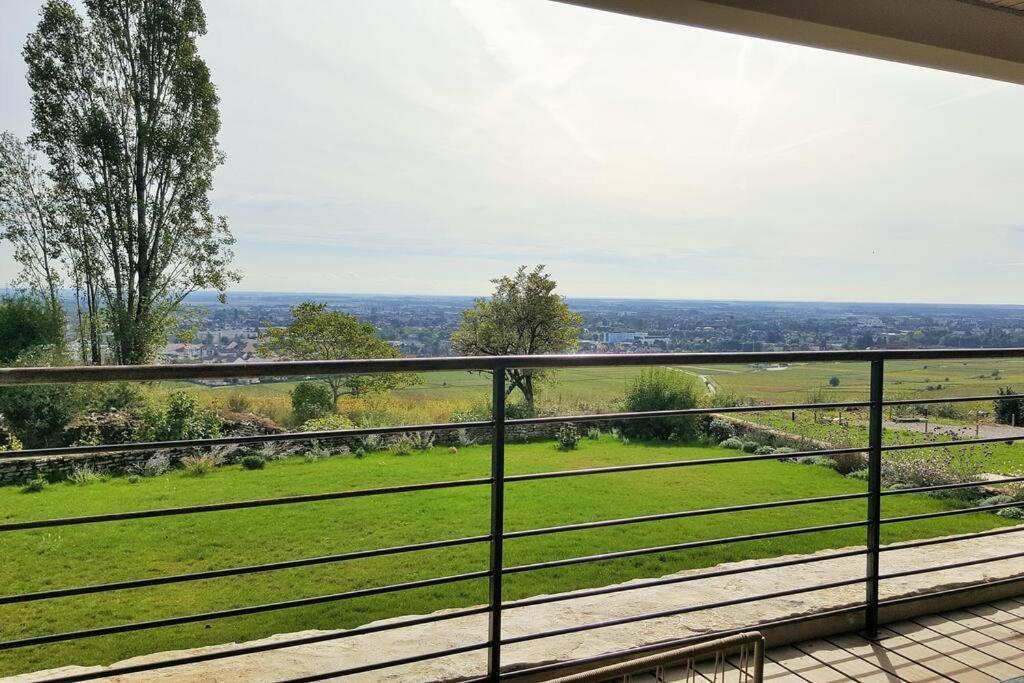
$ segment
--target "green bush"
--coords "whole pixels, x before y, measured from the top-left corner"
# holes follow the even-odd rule
[[[559,450],[566,451],[577,449],[580,439],[580,434],[578,429],[574,423],[565,423],[560,426],[556,436],[556,440],[558,445]]]
[[[326,383],[319,381],[304,381],[295,386],[290,393],[293,415],[296,423],[301,424],[320,418],[333,413],[335,409],[334,399],[330,388]]]
[[[4,296],[0,301],[0,365],[11,365],[25,352],[38,347],[50,347],[59,348],[63,346],[63,321],[59,315],[55,318],[44,302],[37,298],[25,295]]]
[[[0,387],[0,412],[13,432],[27,448],[56,447],[70,445],[70,436],[66,431],[67,426],[74,416],[83,410],[85,393],[81,385],[66,385],[49,384],[45,385],[15,385]],[[25,367],[56,366],[68,365],[68,359],[52,347],[35,347],[25,351],[17,357],[15,365]]]
[[[706,422],[703,428],[704,435],[708,442],[713,443],[719,443],[735,436],[736,432],[735,426],[730,422],[719,418],[715,418]]]
[[[1024,518],[1024,508],[1018,507],[1010,507],[998,510],[996,514],[1004,518],[1020,520]]]
[[[181,459],[181,464],[186,474],[190,476],[201,477],[213,471],[219,463],[218,459],[214,456],[210,454],[203,454],[201,455],[188,456]]]
[[[988,507],[1012,502],[1015,500],[1012,496],[1006,495],[995,495],[982,499],[978,504],[979,507]]]
[[[68,481],[72,484],[82,486],[100,482],[105,480],[104,476],[92,468],[88,465],[82,465],[80,466],[75,466],[68,477]]]
[[[764,445],[756,448],[755,453],[757,455],[768,455],[776,453],[776,449],[770,446]]]
[[[736,437],[730,437],[718,443],[720,447],[733,450],[742,450],[744,445],[744,441]]]
[[[760,446],[757,442],[746,440],[742,442],[742,450],[747,453],[755,453]]]
[[[685,374],[660,368],[642,370],[627,389],[624,401],[625,410],[631,412],[682,409],[697,407],[699,394],[691,378]],[[667,440],[671,438],[683,441],[694,441],[697,436],[697,422],[693,416],[677,416],[625,421],[620,428],[625,435],[632,438]]]
[[[241,458],[239,462],[244,469],[249,470],[259,470],[264,468],[266,463],[265,459],[259,455],[251,454],[253,455],[247,455]]]
[[[139,474],[132,473],[127,476],[126,479],[129,484],[136,484],[140,482],[141,478]]]
[[[591,427],[591,428],[587,430],[587,439],[596,441],[600,439],[601,433],[600,429],[595,427]]]
[[[37,477],[28,481],[21,489],[23,493],[35,493],[42,492],[47,487],[48,483],[44,478]]]
[[[213,411],[199,409],[196,395],[185,391],[175,391],[169,395],[166,407],[162,409],[155,406],[147,406],[141,411],[139,424],[135,438],[140,441],[158,441],[188,439],[200,439],[220,436],[222,419]]]
[[[413,449],[412,443],[410,441],[407,437],[404,436],[391,443],[387,450],[394,455],[401,456],[406,456],[411,454]]]
[[[314,431],[334,431],[339,430],[354,429],[356,426],[351,419],[339,414],[329,414],[321,417],[309,420],[301,424],[299,431],[307,432]]]

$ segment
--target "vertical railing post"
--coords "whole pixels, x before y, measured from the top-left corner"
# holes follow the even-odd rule
[[[504,499],[504,484],[505,466],[504,461],[506,396],[505,385],[505,371],[503,367],[496,367],[493,372],[492,393],[492,413],[493,429],[492,433],[491,486],[491,509],[489,583],[489,624],[488,677],[489,681],[498,681],[500,677],[501,654],[502,590],[503,565]]]
[[[879,597],[879,572],[881,509],[881,474],[882,456],[884,360],[879,359],[871,361],[868,451],[868,503],[866,591],[865,635],[874,640],[878,635]]]

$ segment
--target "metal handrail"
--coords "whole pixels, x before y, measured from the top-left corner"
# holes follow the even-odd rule
[[[900,450],[1014,441],[1022,437],[983,438],[903,444],[882,444],[883,406],[1001,400],[1008,396],[972,396],[887,400],[883,396],[885,360],[992,358],[1024,358],[1024,349],[926,350],[891,350],[684,354],[571,355],[277,362],[232,365],[110,366],[0,369],[0,385],[47,383],[295,376],[448,370],[491,371],[492,414],[489,420],[152,442],[19,450],[2,455],[4,459],[90,456],[99,453],[133,452],[172,448],[207,448],[227,445],[354,438],[360,436],[463,429],[489,430],[491,437],[491,473],[486,477],[167,508],[1,523],[2,532],[327,501],[474,486],[490,486],[490,529],[486,534],[237,567],[0,596],[1,605],[271,571],[487,542],[490,552],[487,568],[477,571],[224,610],[1,641],[2,650],[196,622],[486,578],[489,584],[487,605],[307,637],[300,637],[76,674],[59,675],[49,681],[80,681],[202,662],[465,617],[488,615],[486,642],[293,679],[297,681],[321,680],[467,652],[487,650],[489,682],[554,670],[550,664],[514,671],[502,671],[502,647],[520,642],[854,584],[865,583],[865,601],[860,605],[798,618],[776,620],[768,625],[791,623],[828,614],[863,613],[868,635],[876,633],[879,607],[928,596],[879,601],[878,584],[882,580],[1022,557],[1017,553],[883,574],[879,568],[880,553],[1022,531],[1017,527],[880,546],[880,528],[886,524],[1015,507],[1014,503],[886,518],[880,513],[883,497],[1024,481],[1023,477],[882,491],[880,475],[882,453]],[[870,362],[870,398],[866,401],[757,405],[505,419],[505,370],[518,368],[599,367],[817,361]],[[586,423],[709,414],[836,408],[869,408],[868,442],[862,446],[801,451],[786,454],[744,455],[514,474],[506,474],[504,451],[507,430],[511,427],[572,422]],[[773,501],[600,520],[531,529],[505,530],[505,487],[539,480],[674,468],[715,466],[848,453],[868,453],[869,474],[867,492]],[[503,611],[585,596],[594,596],[863,555],[867,562],[864,576],[713,603],[699,604],[510,637],[502,636]],[[502,588],[504,576],[578,564],[859,527],[866,528],[866,547],[592,589],[563,594],[504,600]],[[826,504],[847,500],[866,500],[867,515],[861,520],[691,541],[516,565],[505,564],[503,540],[615,526],[803,505]],[[714,635],[738,634],[742,629],[732,629]]]

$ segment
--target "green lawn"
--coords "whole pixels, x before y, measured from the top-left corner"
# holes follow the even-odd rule
[[[0,534],[0,582],[6,594],[251,564],[486,533],[488,525],[488,491],[486,486],[368,498],[6,533]],[[86,486],[56,484],[39,494],[26,494],[13,487],[0,488],[0,521],[25,520],[485,476],[489,469],[489,448],[477,445],[451,455],[443,448],[402,457],[384,453],[363,457],[341,456],[310,463],[298,458],[273,462],[260,472],[228,466],[200,479],[177,472],[132,484],[121,478]],[[323,594],[486,568],[487,546],[480,545],[190,583],[3,606],[0,613],[3,640]],[[864,484],[821,467],[765,461],[513,483],[507,486],[507,529],[513,530],[608,518],[860,491]],[[380,618],[483,603],[487,586],[483,580],[176,627],[0,652],[0,674],[71,664],[103,663],[147,652],[247,639],[304,629],[349,627]],[[514,540],[506,544],[506,564],[517,564],[593,553],[862,519],[865,501],[835,503],[631,525]],[[863,528],[606,561],[507,577],[506,599],[606,584],[724,562],[862,544]],[[549,443],[508,446],[508,470],[515,473],[736,454],[715,448],[619,444],[607,437],[597,441],[583,440],[578,451],[562,454]],[[986,529],[1008,523],[993,514],[973,514],[883,527],[884,542]],[[922,496],[898,496],[884,500],[884,515],[900,515],[945,509],[950,503]]]

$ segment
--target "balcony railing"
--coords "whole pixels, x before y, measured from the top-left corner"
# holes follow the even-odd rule
[[[817,352],[526,356],[256,363],[245,365],[116,366],[0,369],[0,385],[21,384],[245,378],[455,370],[493,372],[490,420],[152,442],[29,449],[2,454],[7,459],[315,440],[375,435],[482,428],[491,431],[491,473],[485,477],[157,509],[1,523],[0,532],[184,515],[466,487],[490,487],[490,531],[486,534],[247,566],[0,596],[0,605],[244,575],[474,544],[489,545],[488,569],[414,581],[195,614],[0,641],[0,651],[322,604],[477,579],[489,580],[488,604],[350,629],[232,647],[228,649],[48,678],[51,683],[89,680],[319,643],[475,615],[488,615],[488,627],[478,640],[458,647],[293,679],[297,681],[323,680],[475,651],[487,651],[487,674],[478,681],[508,680],[554,672],[566,663],[502,670],[503,646],[568,634],[863,583],[862,604],[756,625],[760,627],[794,624],[831,615],[862,614],[866,634],[877,634],[880,607],[973,590],[971,586],[881,601],[879,581],[1022,557],[1017,553],[890,573],[879,570],[883,552],[1022,531],[1021,527],[1001,528],[948,538],[931,538],[882,546],[879,533],[883,525],[1020,506],[1019,502],[883,518],[881,501],[888,497],[1024,481],[1024,476],[884,491],[881,480],[882,456],[886,451],[1015,441],[1024,437],[1010,436],[892,445],[883,445],[883,410],[885,406],[1001,400],[1006,396],[972,396],[884,400],[884,371],[887,360],[910,360],[1024,358],[1024,349],[940,350]],[[868,401],[757,405],[507,419],[505,369],[824,362],[869,362],[870,384]],[[505,465],[506,429],[510,426],[565,422],[582,423],[695,415],[853,407],[868,409],[868,443],[863,446],[774,454],[664,461],[507,475]],[[847,453],[868,453],[867,491],[862,492],[680,511],[513,531],[505,531],[505,487],[536,480],[688,467],[741,467],[745,463]],[[858,556],[865,557],[864,575],[853,578],[559,628],[503,638],[502,615],[511,609],[586,597]],[[503,579],[510,575],[605,560],[845,529],[864,528],[865,547],[617,585],[508,601],[503,599]],[[629,524],[844,501],[864,500],[864,519],[845,522],[685,542],[516,565],[505,564],[503,550],[504,540]],[[635,655],[744,632],[750,625],[633,649]],[[608,653],[572,663],[595,665],[621,653]],[[982,584],[990,586],[1021,580],[1018,576]]]

